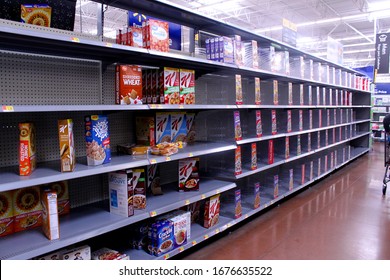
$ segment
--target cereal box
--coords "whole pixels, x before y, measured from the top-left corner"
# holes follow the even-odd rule
[[[150,104],[152,103],[151,94],[148,77],[150,71],[145,69],[143,70],[142,71],[142,94],[143,92],[142,100],[143,104]]]
[[[177,248],[187,243],[191,236],[191,214],[189,211],[177,210],[164,216],[161,218],[170,220],[173,224],[174,246],[172,247]]]
[[[8,191],[4,192],[0,192],[0,237],[8,235],[13,233],[14,231],[14,220],[13,205],[12,201],[13,197],[13,192],[11,191]]]
[[[339,140],[341,143],[342,139],[342,127],[339,127]]]
[[[279,195],[279,177],[278,175],[274,175],[273,188],[274,186],[274,199],[278,197]]]
[[[260,189],[260,183],[256,182],[258,183],[255,183],[254,188],[254,209],[255,209],[259,208],[261,204]]]
[[[297,155],[300,155],[301,153],[301,135],[297,135]]]
[[[261,112],[260,110],[256,110],[256,136],[258,137],[262,137],[262,127]]]
[[[125,170],[121,171],[108,173],[109,190],[110,212],[114,214],[122,216],[127,217],[134,215],[133,199],[134,191],[132,181],[133,177],[132,170]]]
[[[313,110],[309,110],[309,129],[313,129]]]
[[[174,236],[174,226],[172,221],[170,220],[163,220],[152,225],[152,242],[153,252],[155,256],[159,256],[164,254],[170,251],[174,248],[175,237]]]
[[[35,127],[33,123],[19,123],[19,175],[23,176],[27,176],[31,174],[35,170],[36,166],[36,136]]]
[[[317,172],[318,172],[317,176],[320,176],[321,174],[321,158],[318,158],[318,168]]]
[[[321,134],[319,130],[317,133],[317,148],[318,150],[321,146]]]
[[[155,122],[154,117],[150,117],[144,116],[146,117],[137,116],[135,121],[136,125],[136,143],[139,145],[153,146],[156,144],[155,137]]]
[[[322,88],[322,104],[325,105],[326,105],[326,92],[327,88]]]
[[[157,113],[156,114],[156,144],[158,144],[164,142],[171,142],[172,138],[171,137],[171,115],[168,113],[163,112],[159,112]]]
[[[180,104],[195,104],[195,70],[180,69]]]
[[[260,78],[256,77],[255,77],[255,103],[256,105],[260,105],[261,103],[261,87]]]
[[[312,92],[312,87],[310,84],[308,87],[308,102],[310,106],[313,105]]]
[[[135,104],[142,104],[143,95],[142,88],[142,71],[140,66],[132,65],[116,65],[115,84],[115,100],[116,104],[126,105]]]
[[[128,32],[127,45],[135,47],[143,48],[143,32],[142,28],[140,28],[132,26],[133,27],[128,27]]]
[[[293,169],[289,169],[289,189],[290,191],[293,190],[294,184],[294,180]]]
[[[21,22],[28,24],[36,25],[40,26],[49,27],[51,26],[51,16],[52,10],[50,6],[43,4],[35,4],[29,5],[23,4],[25,5],[21,5]]]
[[[271,114],[272,126],[272,135],[276,135],[277,133],[277,123],[276,110],[271,110]]]
[[[91,249],[88,245],[84,245],[79,247],[70,249],[62,252],[62,260],[91,260]]]
[[[289,144],[289,138],[288,135],[285,139],[285,159],[288,159],[290,157]]]
[[[301,185],[305,184],[305,164],[302,164],[301,167]]]
[[[329,105],[333,105],[333,90],[331,89],[329,89]]]
[[[131,183],[134,191],[133,200],[133,205],[134,209],[145,209],[146,207],[146,186],[145,173],[145,169],[139,168],[137,169],[132,169],[132,176]]]
[[[325,132],[325,146],[328,146],[329,142],[329,134],[327,129]]]
[[[186,117],[187,136],[186,141],[187,143],[191,143],[195,142],[196,138],[195,124],[194,119],[195,121],[195,113],[188,113],[187,112]]]
[[[308,151],[309,152],[311,152],[311,133],[308,133],[307,139]]]
[[[292,84],[290,81],[288,84],[288,105],[292,105],[293,103],[293,93]]]
[[[163,194],[161,189],[160,180],[160,166],[157,164],[151,164],[153,165],[148,165],[146,169],[146,170],[147,192],[152,194],[155,195],[159,195]]]
[[[288,133],[292,131],[292,114],[291,110],[287,110],[287,131]]]
[[[317,104],[315,105],[320,105],[320,87],[317,86],[316,97]]]
[[[19,232],[28,229],[39,227],[42,225],[42,208],[40,198],[40,187],[30,187],[16,190],[13,193],[13,214],[15,219],[14,230],[15,232]]]
[[[241,190],[239,189],[237,190],[235,190],[235,200],[234,198],[235,206],[235,214],[234,218],[236,219],[241,217],[242,215],[242,209],[241,194]]]
[[[319,121],[318,120],[319,124],[319,128],[323,127],[322,126],[322,110],[319,110],[318,113],[319,117],[318,119]]]
[[[274,162],[274,145],[273,140],[269,140],[268,143],[268,164],[273,164]]]
[[[274,105],[278,105],[279,101],[278,92],[278,82],[279,81],[275,80],[273,82],[273,101]]]
[[[235,140],[237,141],[242,140],[242,133],[240,117],[240,112],[238,111],[234,111],[234,122]]]
[[[57,251],[38,257],[32,259],[34,260],[61,260],[63,250],[59,250],[61,251]]]
[[[335,126],[337,123],[337,109],[334,109],[333,111],[334,115],[333,113],[334,117],[333,115],[334,119],[333,125],[334,124]]]
[[[325,165],[324,163],[325,172],[329,171],[328,170],[328,155],[325,155]]]
[[[241,75],[237,75],[236,73],[235,77],[235,81],[236,97],[236,104],[239,105],[243,104],[243,97],[242,86],[242,82]]]
[[[299,131],[302,131],[303,129],[303,110],[299,110]]]
[[[220,61],[226,63],[233,64],[234,62],[234,44],[233,39],[226,37],[221,37],[223,38],[219,39],[220,47]]]
[[[76,156],[74,144],[73,123],[73,119],[66,119],[62,120],[58,120],[59,144],[60,152],[61,172],[69,172],[74,170],[76,163]]]
[[[178,142],[180,141],[185,142],[187,137],[186,118],[186,114],[183,112],[174,112],[172,113],[171,114],[171,141],[174,142]]]
[[[168,22],[166,22],[154,19],[149,19],[143,23],[144,33],[146,36],[146,48],[148,49],[155,50],[163,52],[169,52],[169,26]]]
[[[234,35],[236,36],[233,36],[233,40],[234,56],[234,61],[237,66],[243,66],[243,48],[241,38],[242,37],[238,35]]]
[[[57,195],[58,209],[58,214],[61,216],[69,213],[71,208],[69,196],[69,189],[68,182],[66,181],[58,181],[60,182],[55,182],[48,185],[48,187],[52,190],[56,191]]]
[[[256,170],[258,166],[257,161],[257,147],[256,143],[252,143],[251,146],[251,170]]]
[[[338,165],[338,161],[337,150],[335,150],[334,153],[334,164],[336,168]]]
[[[175,68],[174,68],[165,67],[160,70],[159,77],[159,83],[160,97],[164,96],[164,98],[163,103],[161,99],[161,103],[170,104],[180,104],[180,76],[179,69]]]
[[[159,70],[152,69],[151,71],[150,82],[149,80],[150,86],[150,92],[152,100],[152,104],[164,104],[165,102],[165,100],[164,91],[161,91],[160,88],[162,81],[160,81],[160,74]]]
[[[203,227],[208,228],[215,226],[219,221],[220,203],[220,195],[218,194],[216,195],[211,197],[207,199],[206,199],[205,203],[204,216],[204,222]]]
[[[121,252],[104,247],[92,252],[91,257],[92,260],[129,260],[129,256]]]
[[[110,136],[109,133],[109,125],[107,116],[101,115],[93,115],[85,117],[85,129],[86,143],[87,165],[99,165],[111,162]]]
[[[312,160],[310,163],[310,171],[309,180],[312,181],[313,179],[313,178],[314,174],[313,176],[314,170],[314,163]]]
[[[198,191],[199,189],[199,158],[186,158],[188,159],[183,159],[179,160],[179,168],[178,172],[179,176],[179,192],[192,191]]]
[[[303,106],[304,104],[304,91],[303,84],[300,84],[299,91],[300,89],[300,105]]]
[[[237,148],[235,150],[235,175],[243,174],[242,173],[242,161],[241,150],[241,146],[237,146]]]
[[[59,228],[58,208],[57,199],[57,192],[49,189],[47,189],[42,191],[41,195],[42,213],[42,228],[44,233],[49,240],[59,239],[60,235]]]

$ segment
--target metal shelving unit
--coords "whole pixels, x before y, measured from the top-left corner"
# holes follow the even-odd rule
[[[272,188],[263,189],[262,205],[256,209],[244,205],[242,217],[236,219],[230,215],[233,205],[222,205],[225,214],[220,217],[219,224],[208,230],[197,224],[192,225],[192,236],[188,243],[157,258],[143,251],[123,249],[133,259],[167,259],[237,224],[320,179],[369,151],[368,145],[369,129],[369,92],[340,84],[332,84],[290,75],[207,60],[187,53],[166,53],[114,44],[79,34],[42,28],[32,29],[21,24],[0,20],[0,60],[4,59],[8,64],[0,69],[5,76],[12,67],[34,82],[25,84],[9,76],[0,77],[0,88],[6,95],[0,107],[0,118],[5,125],[0,129],[0,192],[71,179],[75,193],[79,192],[86,196],[91,192],[102,193],[95,203],[77,203],[69,215],[62,217],[60,221],[61,239],[49,242],[39,229],[31,230],[0,238],[0,259],[29,259],[130,226],[135,223],[179,208],[219,193],[226,194],[239,187],[250,188],[249,184],[241,184],[246,180],[254,180],[269,172],[280,174],[280,183],[286,184],[286,178],[282,177],[286,168],[305,165],[311,162],[330,160],[331,156],[336,158],[337,165],[317,173],[312,180],[307,180],[308,176],[303,173],[304,183],[300,181],[297,173],[293,190],[282,188],[278,197],[274,198]],[[123,106],[113,105],[114,71],[112,64],[117,62],[150,66],[178,66],[196,70],[200,77],[207,74],[231,76],[239,74],[246,78],[276,79],[281,83],[289,82],[330,89],[352,91],[354,102],[349,105],[338,105],[339,101],[317,100],[316,105],[303,104],[284,105],[224,104],[202,100],[196,105],[174,105],[156,104],[133,106]],[[57,138],[55,122],[60,117],[73,117],[78,127],[75,132],[77,150],[82,152],[85,145],[83,139],[82,118],[83,114],[102,113],[109,114],[112,127],[112,145],[134,140],[134,128],[131,120],[139,113],[165,111],[188,111],[200,113],[209,112],[221,112],[217,117],[206,114],[197,120],[196,127],[201,132],[199,142],[188,146],[171,156],[113,156],[111,163],[100,166],[87,166],[84,153],[79,151],[75,172],[62,174],[59,170],[57,141],[49,141]],[[163,170],[171,177],[178,176],[173,164],[182,158],[201,157],[206,171],[212,164],[213,156],[224,162],[221,172],[205,173],[199,192],[178,193],[173,182],[164,183],[164,196],[148,196],[146,209],[135,213],[133,217],[125,218],[108,213],[105,176],[109,172],[155,164],[170,165]],[[220,35],[238,34],[245,40],[255,40],[264,45],[277,45],[279,49],[289,51],[291,56],[301,56],[358,75],[355,71],[314,56],[282,43],[224,23],[160,1],[114,1],[103,1],[118,8],[138,10],[147,14]],[[286,132],[282,119],[278,119],[278,133],[273,135],[265,133],[262,137],[255,137],[248,131],[254,128],[245,127],[243,140],[235,141],[232,132],[231,110],[239,110],[247,119],[254,110],[275,110],[284,118],[285,110],[303,110],[303,127],[300,131],[294,123],[292,132]],[[266,164],[265,158],[258,158],[258,168],[252,171],[246,161],[241,174],[234,176],[234,152],[237,147],[257,143],[262,146],[267,140],[275,140],[282,146],[285,137],[295,138],[304,137],[310,133],[314,137],[309,149],[304,141],[298,153],[298,147],[290,147],[290,157],[286,159],[281,151],[276,151],[274,164]],[[42,148],[37,170],[27,177],[17,176],[14,144],[17,139],[17,122],[30,118],[37,119]],[[43,73],[49,73],[55,81],[57,74],[65,75],[63,79],[77,84],[58,88],[45,81],[48,92],[41,92],[40,77]],[[98,85],[82,94],[73,94],[78,82],[71,70],[92,68],[79,84],[90,81]],[[325,126],[326,117],[324,112],[321,126],[316,115],[312,128],[308,126],[308,110],[325,111],[332,108],[334,112]],[[329,133],[337,140],[326,144],[322,137],[321,141],[316,138]],[[46,67],[48,72],[35,72],[31,65],[35,63]],[[251,195],[243,192],[243,200],[247,205],[252,199]],[[25,62],[26,69],[21,69],[19,64],[13,65],[13,60]],[[233,88],[221,95],[226,98],[235,93]],[[22,92],[27,92],[26,99],[14,100]],[[263,123],[267,128],[271,123]]]

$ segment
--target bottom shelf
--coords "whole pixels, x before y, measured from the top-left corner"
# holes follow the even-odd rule
[[[242,216],[234,220],[234,213],[227,211],[221,211],[219,222],[217,225],[211,228],[207,229],[198,224],[191,224],[191,239],[184,245],[158,257],[149,254],[143,250],[125,250],[124,252],[130,256],[130,259],[137,260],[161,260],[168,259],[204,241],[213,236],[222,232],[267,208],[283,199],[327,176],[333,172],[341,168],[369,151],[369,148],[354,148],[354,155],[349,159],[331,169],[310,181],[305,182],[305,183],[286,192],[274,199],[270,199],[272,193],[267,191],[266,195],[262,196],[262,202],[259,208],[255,209],[250,208],[250,198],[242,201]]]

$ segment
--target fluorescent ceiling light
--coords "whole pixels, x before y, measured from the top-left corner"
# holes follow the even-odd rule
[[[351,54],[364,52],[368,52],[375,51],[375,48],[370,48],[372,49],[363,49],[357,50],[345,51],[342,53],[347,54]]]
[[[342,46],[345,48],[346,47],[352,47],[363,46],[368,45],[372,45],[375,43],[366,42],[364,43],[362,43],[350,44]]]
[[[381,11],[385,9],[390,9],[390,2],[388,1],[382,1],[378,2],[368,3],[368,11],[370,12]]]
[[[198,8],[198,10],[200,10],[217,9],[221,10],[226,11],[229,9],[237,9],[242,7],[240,4],[240,2],[235,0],[227,1],[223,1],[217,0],[219,1],[214,1],[215,3],[213,4],[209,3],[209,1],[206,3],[208,4]]]

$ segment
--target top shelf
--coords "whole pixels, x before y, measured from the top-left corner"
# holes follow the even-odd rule
[[[289,51],[294,56],[304,56],[305,58],[333,66],[355,74],[362,75],[362,73],[305,52],[289,45],[266,36],[256,34],[244,28],[232,25],[217,19],[198,14],[188,9],[175,4],[175,6],[172,5],[163,0],[145,0],[141,1],[137,0],[93,0],[95,1],[126,10],[131,10],[139,12],[190,27],[199,30],[221,35],[240,35],[243,40],[255,40],[260,43],[271,44],[275,45],[280,49]]]

